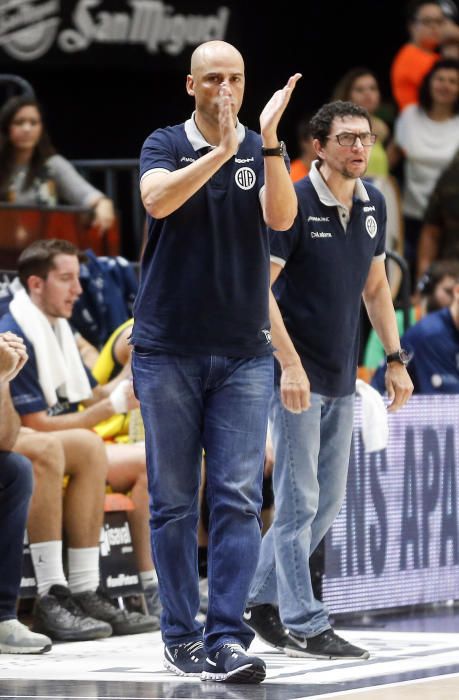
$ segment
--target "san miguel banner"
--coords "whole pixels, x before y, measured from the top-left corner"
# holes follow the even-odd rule
[[[401,412],[390,416],[390,435],[387,449],[371,454],[365,452],[361,431],[361,405],[358,399],[346,499],[339,516],[325,541],[325,574],[323,578],[323,596],[330,610],[335,613],[373,610],[459,599],[458,471],[459,467],[459,396],[415,396]]]
[[[32,62],[45,57],[52,61],[91,59],[87,53],[100,46],[114,55],[123,47],[138,48],[147,55],[162,54],[169,56],[178,56],[188,47],[193,47],[205,41],[215,39],[225,39],[230,13],[228,6],[209,3],[182,3],[187,9],[181,10],[161,0],[77,0],[73,2],[64,0],[0,0],[0,60],[8,57],[17,62]]]

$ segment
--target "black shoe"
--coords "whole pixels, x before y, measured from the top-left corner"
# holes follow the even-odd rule
[[[258,635],[264,642],[271,646],[283,650],[289,639],[289,633],[282,623],[279,614],[278,608],[270,604],[263,604],[247,608],[243,615],[244,620]]]
[[[266,673],[266,667],[264,662],[259,657],[248,655],[241,645],[228,643],[223,645],[218,651],[213,654],[206,657],[203,672],[201,677],[203,681],[215,681],[233,683],[260,683],[265,679]]]
[[[76,604],[68,588],[60,585],[53,585],[48,593],[37,598],[34,606],[33,615],[34,619],[33,630],[47,635],[53,639],[64,641],[81,641],[92,640],[107,637],[112,634],[112,625],[94,618],[83,612],[81,608]]]
[[[163,663],[165,668],[180,676],[201,676],[206,655],[204,650],[204,646],[202,640],[197,640],[192,642],[166,647],[165,645]]]
[[[347,658],[360,659],[368,659],[370,655],[368,651],[353,645],[337,635],[334,630],[330,628],[316,636],[307,639],[304,635],[299,635],[290,631],[289,634],[289,639],[284,649],[285,653],[291,657],[309,657],[335,659]]]
[[[102,591],[99,589],[96,591],[88,591],[73,595],[74,599],[83,611],[87,614],[99,620],[102,620],[110,624],[115,635],[127,635],[159,630],[159,619],[137,612],[131,612],[125,609],[121,609]]]

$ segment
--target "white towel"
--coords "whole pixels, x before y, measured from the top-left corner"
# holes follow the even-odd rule
[[[93,393],[69,323],[64,319],[57,319],[55,325],[51,326],[50,322],[42,312],[31,300],[22,286],[15,291],[15,295],[9,306],[10,312],[34,348],[38,371],[38,380],[48,406],[52,407],[58,402],[59,397],[68,399],[72,403],[76,403],[89,398]]]
[[[387,448],[389,433],[388,419],[386,407],[382,397],[375,389],[361,379],[357,379],[356,384],[356,391],[362,400],[362,437],[366,452],[374,452]]]

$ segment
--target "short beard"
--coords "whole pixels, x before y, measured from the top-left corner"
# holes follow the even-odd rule
[[[355,180],[359,178],[364,176],[366,172],[366,167],[364,171],[361,175],[355,175],[347,170],[348,169],[344,168],[340,171],[340,174],[346,179]]]

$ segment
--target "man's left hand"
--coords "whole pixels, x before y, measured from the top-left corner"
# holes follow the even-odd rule
[[[276,131],[281,117],[289,101],[297,82],[301,77],[301,73],[297,73],[290,77],[286,85],[282,89],[275,92],[264,108],[260,116],[260,128],[262,137],[269,139],[275,137]]]
[[[407,403],[414,389],[413,384],[405,366],[397,362],[392,362],[387,365],[385,377],[385,382],[390,404],[388,408],[388,412],[395,412]]]

